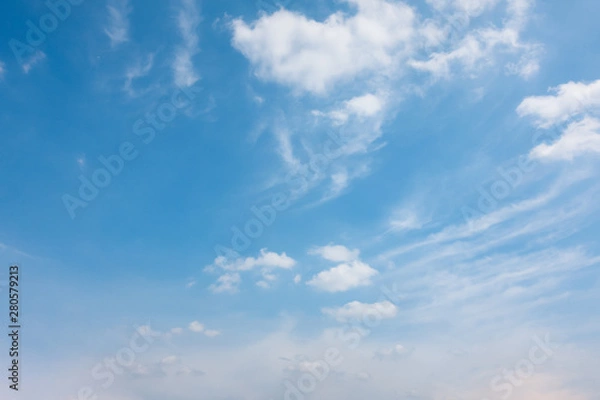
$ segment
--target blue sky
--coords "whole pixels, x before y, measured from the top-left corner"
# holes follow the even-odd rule
[[[0,31],[0,101],[3,132],[0,141],[0,259],[7,269],[14,262],[22,267],[23,383],[17,398],[82,399],[193,399],[201,394],[218,399],[562,399],[596,399],[599,342],[598,305],[599,222],[600,87],[597,20],[600,4],[594,1],[474,0],[199,1],[143,2],[135,0],[27,1],[0,4],[4,22]],[[132,345],[132,339],[149,339],[147,349]],[[118,360],[108,380],[106,360]]]

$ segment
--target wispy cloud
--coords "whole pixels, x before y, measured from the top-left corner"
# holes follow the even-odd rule
[[[128,0],[110,0],[107,5],[108,17],[107,25],[104,29],[105,34],[109,37],[111,45],[114,48],[125,42],[129,41],[129,35],[130,25],[128,17],[132,10]]]
[[[28,74],[34,66],[38,64],[46,58],[46,54],[43,52],[39,50],[38,49],[35,53],[22,64],[22,69],[26,75],[27,74]]]
[[[199,53],[200,49],[197,29],[201,21],[200,15],[195,0],[182,0],[177,19],[177,24],[180,35],[184,42],[177,47],[172,65],[174,75],[175,85],[182,87],[189,87],[199,80],[199,76],[195,69],[193,61],[193,57]]]

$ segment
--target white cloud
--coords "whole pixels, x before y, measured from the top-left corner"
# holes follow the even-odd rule
[[[270,15],[263,15],[260,19],[249,25],[240,19],[233,20],[233,45],[251,61],[260,77],[278,82],[304,91],[322,93],[339,81],[345,80],[366,72],[381,72],[386,69],[393,68],[398,58],[411,39],[414,32],[415,15],[412,9],[404,3],[398,2],[393,3],[380,0],[345,0],[357,8],[356,15],[350,16],[340,12],[330,15],[324,22],[309,19],[302,15],[282,9]]]
[[[154,64],[154,54],[150,53],[144,60],[137,60],[135,64],[127,69],[125,76],[125,80],[123,90],[127,92],[129,96],[136,97],[145,94],[149,90],[148,88],[140,90],[135,88],[135,81],[140,78],[147,76],[152,69]]]
[[[307,284],[319,290],[330,292],[340,292],[349,290],[358,287],[371,285],[371,278],[379,273],[367,264],[357,260],[341,264],[328,270],[323,271],[314,276]]]
[[[370,304],[357,301],[353,301],[338,308],[323,308],[322,312],[342,323],[353,320],[357,320],[361,321],[365,318],[369,318],[375,316],[379,319],[389,319],[395,317],[397,314],[397,307],[392,303],[388,301],[384,301]]]
[[[221,335],[221,332],[217,330],[207,330],[204,332],[205,336],[210,337],[215,337]]]
[[[270,284],[268,282],[264,281],[259,281],[255,284],[259,287],[263,289],[267,289],[270,288]]]
[[[419,215],[416,211],[409,209],[401,209],[396,211],[395,211],[390,219],[389,223],[391,231],[406,231],[418,229],[422,228],[425,222],[421,219]]]
[[[3,79],[4,75],[6,71],[5,69],[5,65],[4,62],[0,61],[0,79]]]
[[[183,329],[179,327],[174,327],[176,328],[172,328],[170,331],[171,334],[181,334],[183,333]]]
[[[293,280],[295,284],[297,284],[301,282],[302,278],[300,274],[299,274],[295,275],[295,276]]]
[[[337,83],[359,76],[392,76],[400,71],[408,58],[412,58],[408,64],[414,68],[430,72],[436,76],[449,76],[452,64],[458,64],[472,73],[480,65],[490,62],[496,49],[521,54],[528,59],[512,65],[512,70],[522,76],[531,76],[538,68],[534,53],[538,46],[519,41],[519,35],[531,9],[528,1],[512,0],[507,3],[505,23],[501,28],[489,27],[467,31],[470,16],[478,15],[494,6],[499,0],[487,0],[433,1],[433,6],[441,9],[449,7],[467,16],[463,26],[458,26],[451,21],[420,20],[411,7],[399,1],[370,0],[345,0],[357,10],[352,16],[339,11],[322,22],[282,9],[272,14],[267,14],[250,24],[238,19],[232,21],[233,45],[251,61],[259,77],[286,85],[302,91],[324,93]],[[462,38],[458,45],[418,57],[419,43],[435,44],[440,45],[448,42],[452,29]]]
[[[200,333],[204,331],[205,329],[204,325],[200,323],[197,321],[193,321],[189,324],[188,329],[193,332]]]
[[[197,7],[194,0],[181,0],[182,5],[177,18],[178,29],[184,43],[178,47],[175,56],[172,66],[174,73],[175,85],[182,87],[189,87],[199,80],[199,76],[195,70],[193,63],[193,57],[200,52],[199,43],[199,38],[197,32],[198,25],[200,24],[201,20]]]
[[[382,111],[385,104],[385,100],[383,96],[370,93],[354,97],[349,100],[343,102],[342,107],[326,113],[313,109],[312,114],[317,116],[324,115],[328,117],[333,121],[335,125],[342,125],[346,123],[350,116],[356,116],[360,118],[364,118],[377,116]]]
[[[318,255],[327,260],[334,262],[345,262],[357,260],[359,256],[360,252],[358,249],[351,250],[346,247],[342,245],[326,245],[328,246],[317,247],[309,250],[309,254]]]
[[[551,144],[541,144],[531,150],[530,157],[535,159],[556,160],[573,160],[576,156],[588,153],[600,153],[600,120],[593,118],[587,117],[580,121],[571,123],[565,130],[561,137],[555,142]]]
[[[588,84],[580,82],[570,82],[548,89],[554,95],[538,96],[534,96],[525,98],[518,107],[517,111],[520,116],[531,116],[535,118],[536,125],[541,128],[548,128],[558,123],[564,122],[577,115],[589,112],[587,111],[600,106],[600,79]]]
[[[241,280],[239,273],[226,273],[218,278],[216,283],[210,285],[209,289],[214,293],[235,293],[238,291]]]
[[[261,249],[258,257],[239,258],[231,260],[223,256],[216,257],[212,264],[205,267],[205,272],[212,272],[220,270],[231,271],[218,278],[217,282],[209,287],[213,292],[218,293],[224,292],[233,293],[237,292],[241,279],[239,272],[246,272],[251,271],[257,268],[261,268],[261,272],[263,279],[256,284],[263,289],[272,286],[268,283],[276,280],[276,275],[272,273],[274,269],[291,269],[297,262],[284,252],[280,254],[274,252],[270,252],[265,249]]]
[[[40,62],[46,58],[46,56],[44,52],[37,50],[27,61],[22,64],[22,69],[26,75],[27,74],[28,74],[33,67]]]
[[[216,258],[210,267],[217,267],[229,271],[249,271],[257,267],[291,269],[297,262],[284,252],[278,254],[274,252],[270,252],[265,249],[261,249],[258,257],[239,258],[234,260],[229,260],[222,256]]]
[[[108,19],[108,24],[104,30],[105,34],[109,37],[111,43],[111,47],[115,47],[129,40],[129,21],[128,16],[132,10],[128,0],[111,0],[107,6],[109,16]]]

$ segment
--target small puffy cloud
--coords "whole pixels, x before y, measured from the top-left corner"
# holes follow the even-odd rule
[[[217,257],[212,264],[205,268],[205,272],[212,272],[220,270],[230,271],[218,278],[217,282],[209,287],[213,292],[218,293],[226,292],[231,293],[237,292],[241,279],[240,272],[244,272],[251,271],[260,267],[263,279],[256,284],[262,288],[266,288],[270,287],[269,282],[276,280],[276,276],[272,273],[274,269],[290,269],[297,263],[294,259],[290,257],[284,252],[280,254],[274,252],[270,252],[265,249],[261,249],[258,257],[252,257],[232,259],[228,259],[222,256]]]
[[[241,280],[241,276],[237,273],[227,273],[220,276],[214,284],[210,285],[209,289],[214,293],[235,293],[238,291]]]
[[[109,37],[111,43],[111,47],[115,47],[122,43],[129,41],[129,21],[128,16],[132,10],[129,4],[128,0],[112,0],[107,6],[108,14],[109,16],[107,25],[104,30],[105,34]]]
[[[197,321],[194,321],[189,324],[188,328],[190,331],[198,333],[203,332],[205,328],[203,324],[202,324]]]
[[[330,292],[340,292],[362,286],[372,285],[371,278],[379,273],[367,264],[357,260],[348,263],[344,263],[328,270],[323,271],[314,276],[307,284],[319,290]]]
[[[395,317],[397,314],[397,307],[392,303],[388,301],[384,301],[370,304],[357,301],[353,301],[338,308],[323,308],[322,312],[327,315],[342,323],[354,320],[362,320],[366,317],[376,316],[380,319],[387,319]]]
[[[548,128],[558,123],[564,122],[577,115],[588,112],[589,110],[600,106],[600,79],[588,84],[580,82],[570,82],[548,89],[553,94],[544,96],[534,96],[525,98],[517,108],[517,112],[521,117],[530,116],[535,118],[535,124],[541,128]]]
[[[366,95],[355,97],[345,103],[346,109],[350,112],[359,116],[372,116],[378,113],[382,110],[383,106],[383,100],[376,95],[372,94],[366,94]]]
[[[217,330],[207,330],[204,332],[205,336],[210,337],[215,337],[221,335],[221,332]]]
[[[301,282],[302,278],[300,274],[299,274],[295,275],[295,276],[293,280],[295,284],[297,284]]]
[[[234,260],[229,260],[222,256],[216,258],[210,267],[218,267],[224,270],[231,271],[248,271],[253,269],[256,267],[291,269],[297,262],[284,252],[280,254],[274,252],[270,252],[265,249],[261,249],[258,257],[239,258]]]
[[[326,245],[328,246],[317,247],[310,250],[308,254],[318,255],[325,259],[329,261],[336,262],[346,262],[356,260],[358,259],[360,252],[358,249],[351,250],[346,247],[342,245]]]
[[[257,286],[263,289],[267,289],[270,288],[270,284],[268,282],[264,281],[261,280],[256,283]]]
[[[327,116],[333,121],[334,125],[342,125],[346,123],[351,116],[355,116],[361,118],[373,117],[378,115],[383,109],[385,102],[383,96],[370,93],[364,95],[354,97],[349,100],[345,101],[341,107],[325,113],[313,109],[312,114],[316,116]]]
[[[555,142],[551,144],[541,144],[534,148],[530,153],[530,157],[534,159],[549,160],[573,160],[576,156],[588,153],[600,153],[600,120],[586,116],[582,121],[574,122],[567,127],[561,137]]]

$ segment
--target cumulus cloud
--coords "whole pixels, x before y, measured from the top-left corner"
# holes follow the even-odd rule
[[[111,43],[111,47],[115,47],[129,40],[129,21],[128,16],[132,10],[128,0],[112,0],[107,4],[108,16],[108,23],[104,30],[105,34],[109,37]]]
[[[197,28],[201,21],[200,15],[194,0],[182,0],[177,19],[178,30],[183,42],[177,49],[175,54],[175,58],[172,64],[174,75],[175,85],[182,87],[187,87],[191,86],[199,80],[199,76],[195,70],[193,63],[193,57],[200,51],[199,44],[199,38],[197,32]]]
[[[600,121],[597,116],[600,104],[600,79],[590,83],[576,82],[570,82],[548,89],[553,94],[542,96],[532,96],[524,99],[517,108],[517,113],[522,117],[533,117],[533,122],[538,128],[547,129],[563,123],[568,124],[562,130],[560,137],[552,143],[540,143],[530,151],[530,158],[549,161],[562,160],[572,160],[580,155],[592,153],[600,153]]]
[[[291,269],[297,262],[284,252],[278,254],[274,252],[270,252],[266,249],[261,249],[258,257],[253,257],[241,258],[230,260],[222,256],[217,257],[209,268],[214,267],[229,271],[249,271],[257,267]]]
[[[204,268],[206,272],[213,272],[221,270],[228,272],[218,278],[217,282],[209,288],[216,293],[233,293],[237,292],[241,279],[240,272],[248,272],[258,268],[261,270],[262,280],[257,282],[257,286],[265,289],[271,286],[270,282],[276,281],[277,276],[272,272],[276,269],[281,269],[288,270],[292,268],[296,265],[296,260],[290,257],[284,252],[280,254],[274,252],[270,252],[266,249],[261,249],[258,257],[252,257],[229,259],[223,256],[216,257],[213,263]]]
[[[355,10],[354,14],[339,12],[332,14],[322,22],[310,19],[301,14],[282,9],[266,15],[249,24],[239,19],[232,21],[233,45],[251,61],[259,77],[313,93],[325,93],[338,82],[365,75],[391,76],[399,73],[405,65],[440,76],[449,76],[452,65],[460,65],[469,72],[492,59],[496,51],[505,51],[523,55],[524,59],[510,65],[513,72],[525,77],[533,75],[538,69],[536,55],[540,46],[521,41],[519,37],[530,12],[531,2],[527,0],[507,0],[505,24],[500,27],[491,26],[469,30],[469,19],[495,7],[500,0],[460,0],[456,1],[436,0],[429,1],[430,6],[439,12],[434,20],[420,17],[411,7],[400,1],[366,0],[346,0]],[[431,46],[446,46],[431,53],[420,54],[421,43]],[[451,33],[461,38],[457,43],[450,43]],[[450,21],[446,15],[453,15]]]
[[[330,292],[343,292],[358,287],[372,285],[371,278],[378,274],[378,271],[362,261],[355,260],[350,262],[341,264],[328,270],[323,271],[314,276],[307,284],[319,290]]]
[[[393,67],[398,58],[412,37],[415,15],[412,9],[404,3],[398,2],[393,3],[380,0],[367,1],[361,0],[346,0],[357,9],[356,14],[350,16],[340,12],[331,15],[323,22],[312,20],[302,15],[282,9],[272,14],[263,16],[249,25],[240,19],[233,20],[233,45],[251,61],[260,77],[314,93],[322,93],[339,81],[351,78],[361,73],[386,70]]]
[[[564,122],[577,115],[589,112],[591,109],[600,107],[600,79],[590,83],[576,82],[570,82],[548,89],[553,94],[542,96],[534,96],[525,98],[520,104],[517,109],[517,113],[522,117],[529,116],[533,117],[537,126],[541,128],[548,128],[556,124]]]
[[[188,327],[190,331],[198,333],[205,331],[203,330],[205,329],[203,324],[202,324],[197,321],[194,321],[190,323]]]
[[[542,143],[530,151],[530,156],[535,159],[552,160],[572,160],[577,156],[588,153],[600,153],[600,120],[591,117],[587,117],[580,121],[571,123],[557,141],[551,144]]]
[[[222,333],[220,331],[216,330],[207,330],[204,332],[205,336],[213,338],[211,337],[214,337],[218,336]]]
[[[210,285],[209,288],[213,293],[235,293],[239,290],[239,286],[241,282],[241,278],[239,273],[227,273],[220,276],[215,283]]]
[[[343,102],[342,106],[326,113],[316,110],[311,111],[313,115],[322,116],[327,116],[333,121],[335,125],[341,125],[347,123],[351,116],[356,116],[359,118],[373,117],[377,115],[382,111],[385,104],[384,96],[371,93],[368,93],[363,95],[354,97]]]
[[[397,307],[392,303],[388,301],[384,301],[370,304],[357,301],[353,301],[338,308],[323,308],[321,312],[333,318],[337,321],[343,323],[354,320],[362,321],[366,317],[371,317],[375,316],[380,319],[387,319],[395,317],[397,314]]]
[[[351,250],[346,247],[342,245],[329,245],[325,246],[312,248],[309,252],[309,254],[318,255],[325,259],[329,261],[338,262],[346,262],[356,260],[358,259],[360,252],[358,249]]]
[[[367,264],[359,260],[360,251],[357,249],[351,250],[342,245],[327,245],[320,247],[315,247],[309,250],[309,254],[317,255],[328,261],[343,263],[328,270],[322,271],[310,279],[307,284],[319,290],[331,292],[339,292],[344,291],[361,286],[367,286],[371,284],[371,278],[379,273]]]

